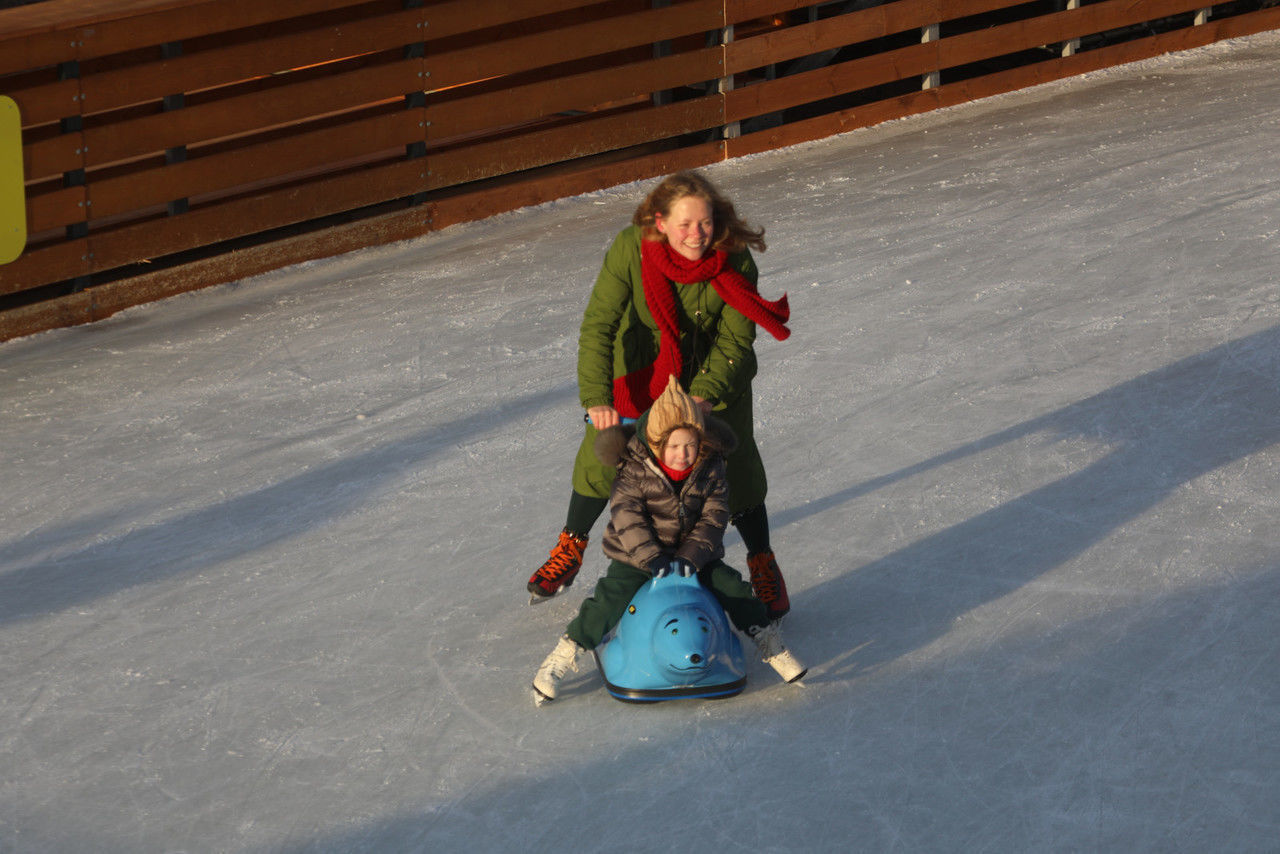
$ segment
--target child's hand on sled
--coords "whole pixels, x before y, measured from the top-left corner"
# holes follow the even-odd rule
[[[676,575],[687,578],[696,574],[696,567],[688,560],[681,558],[669,558],[661,556],[650,562],[649,569],[654,578],[663,578],[669,575]]]
[[[682,558],[675,558],[669,562],[669,573],[676,574],[684,578],[689,578],[696,574],[696,569],[690,561]]]

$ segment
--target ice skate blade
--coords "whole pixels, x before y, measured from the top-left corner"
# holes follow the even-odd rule
[[[559,597],[563,592],[569,588],[570,584],[565,584],[558,589],[555,593],[547,595],[531,591],[529,591],[529,605],[535,605],[551,601]]]

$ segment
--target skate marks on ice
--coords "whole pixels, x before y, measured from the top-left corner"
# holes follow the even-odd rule
[[[72,540],[94,521],[82,518],[31,534],[24,540],[0,545],[0,626],[14,620],[56,613],[124,590],[167,578],[196,573],[300,535],[361,510],[381,490],[420,469],[461,442],[508,429],[508,421],[532,412],[569,405],[576,392],[572,383],[561,383],[553,388],[510,399],[496,407],[470,413],[369,450],[306,469],[302,473],[235,497],[218,496],[216,501],[158,523],[133,527],[118,535],[103,537],[71,553],[50,554],[63,539]],[[117,524],[128,524],[129,510],[116,509],[102,516]],[[137,515],[146,515],[148,509],[141,504],[133,508]]]
[[[287,852],[408,851],[681,851],[706,846],[747,849],[773,838],[775,851],[835,850],[852,839],[865,851],[1161,851],[1270,850],[1280,828],[1272,803],[1280,714],[1280,681],[1275,678],[1280,642],[1268,628],[1280,620],[1280,569],[1242,568],[1245,580],[1210,584],[1111,612],[1046,637],[1016,636],[943,662],[926,662],[907,678],[879,678],[846,692],[829,683],[807,689],[804,702],[774,703],[760,694],[714,703],[621,706],[591,684],[605,715],[586,697],[529,711],[536,724],[518,743],[538,760],[518,759],[508,772],[448,798],[277,850]],[[741,783],[711,783],[714,779],[751,780],[767,776],[772,794],[768,811]],[[622,839],[617,816],[665,816]],[[613,809],[601,810],[601,792],[618,799]],[[1034,667],[1051,648],[1054,667]],[[1171,656],[1168,638],[1187,638]],[[625,725],[631,738],[607,738]],[[575,818],[548,822],[549,814]]]
[[[851,565],[837,577],[792,595],[812,632],[804,640],[813,661],[829,660],[816,670],[825,679],[837,679],[912,654],[948,632],[966,614],[1039,579],[1123,530],[1179,491],[1217,470],[1280,444],[1280,327],[1272,327],[1120,384],[1101,393],[923,461],[772,515],[778,529],[821,514],[832,514],[861,497],[954,462],[1041,434],[1103,445],[1102,455],[1082,468],[864,565]],[[1104,591],[1113,580],[1122,586],[1160,572],[1160,554],[1133,552],[1136,566],[1085,567],[1084,584]],[[1222,521],[1247,538],[1255,525],[1257,545],[1273,559],[1280,550],[1280,539],[1265,521],[1275,496],[1262,492],[1248,507],[1251,517]],[[856,519],[841,523],[857,538]],[[815,627],[840,626],[822,636]],[[1176,530],[1164,548],[1176,548]]]

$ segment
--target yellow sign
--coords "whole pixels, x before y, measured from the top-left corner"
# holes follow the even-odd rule
[[[22,252],[27,240],[21,135],[21,123],[17,104],[10,97],[0,96],[0,265],[14,261]]]

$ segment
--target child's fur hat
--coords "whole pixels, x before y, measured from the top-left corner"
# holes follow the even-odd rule
[[[675,376],[671,374],[666,388],[653,404],[649,411],[645,425],[645,435],[649,445],[656,453],[672,432],[680,428],[691,428],[701,437],[705,435],[706,425],[701,408],[681,387]]]

